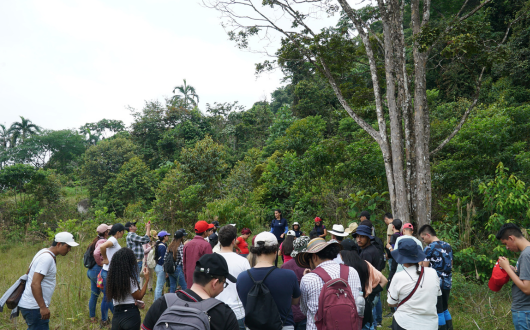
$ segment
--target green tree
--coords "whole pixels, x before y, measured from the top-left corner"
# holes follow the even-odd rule
[[[25,185],[30,182],[35,174],[36,170],[33,166],[25,164],[15,164],[15,165],[4,167],[0,173],[0,191],[5,191],[9,190],[13,191],[15,198],[15,206],[17,203],[17,195],[26,192]]]
[[[190,85],[188,85],[186,79],[183,79],[183,85],[177,86],[175,87],[173,91],[174,95],[171,100],[171,103],[176,104],[178,100],[182,99],[184,103],[184,108],[188,108],[189,105],[194,105],[192,106],[196,107],[199,101],[199,97],[196,93],[196,91],[194,87]],[[181,95],[175,94],[175,91],[181,92],[179,93],[183,95]]]
[[[32,120],[27,119],[20,115],[21,121],[12,123],[9,129],[9,133],[11,134],[12,142],[12,147],[16,145],[19,138],[23,142],[27,138],[33,135],[37,134],[41,132],[41,128],[30,121]]]

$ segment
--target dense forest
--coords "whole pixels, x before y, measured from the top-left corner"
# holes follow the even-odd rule
[[[354,222],[362,210],[371,210],[376,226],[383,227],[382,215],[392,210],[384,158],[378,143],[345,109],[329,81],[333,78],[349,107],[371,127],[380,128],[377,99],[364,45],[359,35],[348,33],[353,28],[344,12],[340,12],[338,25],[320,31],[320,56],[327,58],[328,73],[319,64],[306,57],[285,37],[276,53],[277,61],[257,64],[257,73],[275,68],[284,72],[283,84],[271,94],[270,101],[258,101],[248,110],[237,102],[206,104],[199,103],[200,90],[194,90],[192,76],[173,90],[174,96],[163,101],[146,101],[143,109],[131,109],[132,123],[129,127],[120,120],[103,119],[75,129],[47,130],[25,117],[12,124],[0,125],[0,233],[4,240],[44,238],[51,232],[120,219],[150,220],[160,228],[190,227],[197,219],[211,219],[217,215],[222,223],[236,223],[239,227],[266,228],[275,208],[281,208],[289,222],[298,221],[307,231],[317,215],[327,224]],[[463,127],[442,148],[430,157],[431,210],[430,221],[457,252],[455,265],[462,272],[485,280],[497,255],[506,254],[491,236],[501,224],[510,221],[527,228],[530,223],[530,192],[525,183],[530,183],[530,22],[527,13],[528,1],[491,1],[482,6],[480,1],[469,0],[464,6],[467,11],[481,5],[475,13],[452,30],[434,55],[427,59],[426,94],[430,132],[428,150],[435,150],[455,129],[464,116]],[[434,35],[439,33],[465,1],[433,2],[428,30]],[[371,49],[381,80],[379,88],[385,96],[389,87],[385,79],[385,49],[375,46]],[[411,26],[412,8],[408,3],[403,10],[404,39],[415,41]],[[375,36],[383,36],[384,27],[375,19],[370,29]],[[241,45],[253,32],[249,31],[230,37]],[[88,211],[78,211],[77,204],[84,199],[88,200]],[[377,8],[365,8],[365,17],[377,16]],[[407,48],[404,57],[412,57],[413,50]],[[386,116],[386,125],[391,129],[391,116]],[[471,258],[475,263],[458,262]],[[383,104],[388,115],[389,104]]]

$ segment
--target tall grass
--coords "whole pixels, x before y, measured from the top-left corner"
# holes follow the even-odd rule
[[[499,329],[513,329],[510,310],[511,300],[510,284],[506,285],[499,293],[492,293],[485,284],[478,284],[466,279],[461,274],[455,274],[450,307],[455,330],[468,329],[494,330]],[[57,284],[50,307],[51,312],[50,329],[99,329],[99,325],[93,325],[89,324],[88,305],[90,294],[90,283],[86,275],[86,269],[82,264],[82,257],[89,242],[85,242],[78,247],[73,248],[67,256],[57,258]],[[46,243],[26,243],[13,242],[0,244],[0,295],[24,273],[36,252],[47,245]],[[7,308],[0,315],[0,329],[27,329],[23,318],[19,317],[16,324],[9,320],[10,312]],[[141,311],[142,319],[153,301],[154,293],[148,292],[144,298],[147,308]],[[388,314],[388,308],[386,302],[386,292],[382,292],[383,315]],[[103,295],[101,293],[96,310],[96,315],[100,319],[100,303]],[[383,330],[391,323],[391,319],[383,319]],[[123,237],[120,241],[120,246],[127,246]]]

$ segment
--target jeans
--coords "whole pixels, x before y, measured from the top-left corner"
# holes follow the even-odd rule
[[[241,318],[243,319],[236,320],[238,321],[239,329],[240,330],[245,330],[246,328],[244,324],[245,318]]]
[[[112,330],[136,330],[140,329],[141,325],[141,316],[138,308],[133,304],[128,304],[126,305],[117,305],[115,308],[116,312],[114,315],[112,322]]]
[[[307,319],[302,320],[304,321],[297,322],[295,323],[294,330],[306,330],[306,327]]]
[[[97,276],[100,272],[102,268],[102,267],[97,264],[87,271],[87,276],[89,279],[91,283],[91,296],[89,302],[89,317],[93,319],[96,315],[95,310],[96,312],[96,307],[98,298],[101,291],[102,290],[97,287]]]
[[[101,320],[105,322],[108,318],[108,312],[109,308],[110,310],[114,315],[114,306],[112,300],[111,301],[107,301],[107,296],[106,292],[107,280],[108,271],[102,270],[101,272],[101,276],[103,280],[103,286],[104,284],[103,293],[103,300],[101,304]]]
[[[170,292],[173,293],[176,291],[178,285],[181,285],[180,286],[182,290],[186,290],[187,288],[187,284],[186,284],[182,266],[180,264],[178,267],[177,265],[175,272],[172,274],[168,274],[170,282]]]
[[[137,261],[138,267],[138,274],[137,278],[139,284],[140,282],[140,275],[142,271],[143,261]]]
[[[382,324],[382,318],[383,320],[382,313],[382,303],[380,298],[381,293],[378,293],[374,301],[373,315],[374,323],[381,324]]]
[[[154,301],[155,301],[163,295],[163,291],[164,285],[166,281],[166,276],[164,271],[163,266],[157,264],[155,268],[155,271],[157,275],[157,279],[155,292]]]
[[[512,310],[512,318],[515,329],[516,330],[529,330],[530,328],[530,311],[518,311]]]
[[[28,330],[49,330],[49,319],[47,320],[42,320],[41,318],[40,309],[27,309],[19,307],[21,313],[28,327]]]

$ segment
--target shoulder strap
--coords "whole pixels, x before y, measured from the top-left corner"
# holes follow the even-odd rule
[[[398,308],[409,300],[414,294],[417,290],[418,286],[419,286],[424,274],[424,268],[422,265],[421,270],[421,271],[415,286],[409,295],[400,302],[396,308],[396,309]]]
[[[200,302],[202,311],[207,312],[222,303],[223,302],[219,300],[214,298],[210,298]]]
[[[164,295],[165,301],[166,299],[167,308],[169,308],[179,299],[176,293],[169,293]]]
[[[49,250],[45,250],[47,251],[44,251],[35,257],[30,264],[26,273],[26,275],[28,275],[32,265],[34,262],[36,260],[45,253],[49,253],[53,258],[55,263],[56,263],[56,258]]]
[[[276,269],[276,267],[272,267],[272,269],[268,271],[268,272],[265,276],[260,282],[262,282],[263,283],[270,273]],[[255,284],[256,284],[256,280],[253,277],[250,272],[250,270],[247,270],[247,272],[249,276],[254,283]]]
[[[349,267],[345,265],[341,264],[340,265],[340,278],[341,278],[346,281],[347,284],[348,283],[349,273]]]
[[[327,272],[321,267],[318,267],[311,272],[314,273],[318,275],[324,282],[325,283],[331,280],[331,278]]]
[[[198,302],[197,299],[194,298],[194,297],[182,290],[178,290],[177,292],[179,292],[183,294],[189,298],[193,300],[193,302]],[[179,299],[177,295],[176,296],[176,292],[175,294],[176,298]]]

